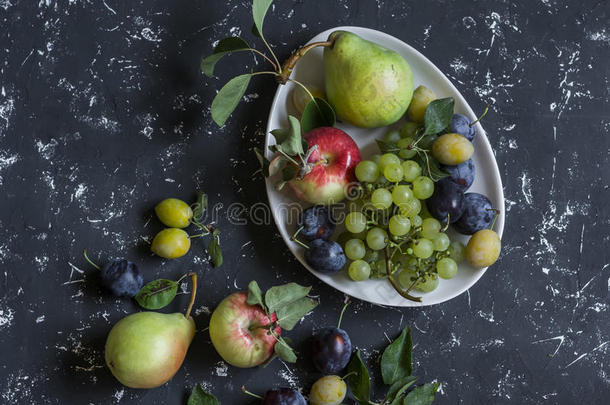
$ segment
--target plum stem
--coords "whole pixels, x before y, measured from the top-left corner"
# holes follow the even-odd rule
[[[263,400],[261,399],[265,399],[262,396],[255,394],[249,391],[244,387],[246,386],[242,386],[241,389],[244,393],[251,396]]]
[[[485,108],[483,113],[474,121],[469,124],[469,127],[471,127],[473,126],[483,118],[487,113],[489,109],[490,105],[491,104],[487,104]]]
[[[315,42],[302,47],[296,50],[284,63],[278,76],[277,77],[277,81],[281,84],[285,84],[289,79],[293,69],[299,59],[305,55],[308,51],[316,47],[322,46],[325,47],[332,47],[335,41],[324,41],[322,42]]]
[[[340,328],[343,316],[346,309],[350,303],[349,297],[348,297],[340,313],[337,326],[338,330]]]
[[[87,253],[87,249],[84,249],[83,254],[88,263],[90,264],[98,270],[101,270],[100,266],[95,263],[88,257]]]
[[[298,234],[301,232],[304,227],[304,226],[299,227],[296,232],[291,236],[290,240],[298,244],[306,249],[309,249],[309,246],[304,243],[297,238]]]
[[[191,272],[182,277],[191,276],[192,284],[192,290],[190,299],[185,316],[186,319],[189,319],[195,301],[197,286],[197,275],[195,272]]]
[[[489,209],[495,212],[494,218],[489,229],[492,230],[493,230],[494,227],[497,219],[498,219],[500,212],[500,210],[496,209]]]

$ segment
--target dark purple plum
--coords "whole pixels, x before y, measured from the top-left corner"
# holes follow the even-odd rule
[[[350,359],[352,352],[352,345],[348,334],[342,329],[333,327],[329,327],[317,331],[312,338],[312,357],[315,368],[322,373],[329,375],[338,374],[346,367]]]
[[[459,134],[463,136],[472,142],[476,134],[475,126],[471,126],[472,120],[471,122],[469,118],[462,114],[454,114],[451,120],[450,127],[451,132]]]
[[[440,221],[443,225],[447,223],[447,218],[451,224],[458,220],[462,215],[464,208],[464,194],[460,187],[449,178],[443,178],[435,184],[434,191],[431,197],[426,200],[427,207],[431,215]]]
[[[302,228],[299,235],[303,236],[306,240],[321,239],[329,239],[333,234],[335,227],[335,222],[329,209],[323,206],[313,206],[304,210],[300,216],[298,226]]]
[[[442,170],[443,170],[449,174],[449,178],[461,188],[463,192],[467,191],[472,184],[474,180],[476,171],[474,163],[472,159],[468,159],[468,160],[460,164],[455,166],[451,166],[441,165]]]
[[[482,229],[489,229],[496,214],[489,199],[484,195],[477,193],[467,193],[464,197],[464,210],[462,216],[453,225],[454,227],[460,234],[471,235]]]
[[[122,259],[116,259],[103,265],[100,272],[100,283],[113,294],[118,297],[134,297],[143,285],[143,278],[134,262]]]
[[[321,239],[315,239],[309,243],[309,248],[305,250],[305,260],[313,269],[319,272],[328,274],[335,273],[343,269],[346,263],[346,257],[342,248],[337,242]]]
[[[291,388],[280,388],[267,391],[264,397],[263,401],[263,405],[307,405],[306,401],[302,394],[298,390]]]

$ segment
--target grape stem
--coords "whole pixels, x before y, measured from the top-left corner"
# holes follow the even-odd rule
[[[197,286],[197,275],[195,272],[191,272],[180,278],[178,282],[182,280],[184,277],[189,276],[191,277],[192,285],[192,290],[190,299],[185,316],[186,319],[189,319],[195,301]]]
[[[386,266],[386,270],[388,274],[388,279],[396,291],[403,297],[409,300],[416,302],[420,302],[422,301],[421,297],[416,297],[409,294],[409,291],[412,287],[409,288],[409,290],[405,291],[401,288],[397,281],[393,277],[392,273],[390,270],[390,261],[389,248],[387,245],[384,250],[385,256]]]

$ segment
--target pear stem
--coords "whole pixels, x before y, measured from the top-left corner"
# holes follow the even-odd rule
[[[289,79],[293,69],[299,59],[305,55],[308,51],[316,47],[322,46],[325,47],[332,47],[335,41],[325,41],[323,42],[315,42],[302,47],[298,49],[286,60],[282,66],[280,74],[277,77],[277,81],[281,84],[285,84]]]
[[[186,319],[189,319],[195,301],[197,286],[197,274],[193,272],[191,272],[187,274],[187,276],[191,276],[192,284],[192,290],[190,300],[185,316]]]

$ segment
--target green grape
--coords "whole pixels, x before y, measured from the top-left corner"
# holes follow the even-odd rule
[[[434,182],[428,177],[424,176],[420,176],[413,180],[413,190],[414,194],[418,199],[423,200],[429,198],[433,194],[434,190]]]
[[[363,281],[368,279],[370,275],[371,271],[370,264],[363,260],[355,260],[349,265],[348,272],[350,278],[355,281]]]
[[[426,204],[422,204],[422,209],[419,215],[424,219],[429,218],[433,218],[431,214],[428,209]]]
[[[355,172],[357,179],[362,182],[367,182],[371,183],[375,181],[379,175],[378,165],[375,162],[367,160],[359,162],[356,167]]]
[[[419,128],[419,126],[416,122],[408,122],[404,123],[400,130],[400,136],[404,138],[409,137],[414,138],[416,135]]]
[[[393,129],[390,130],[384,134],[383,139],[385,142],[394,143],[398,142],[401,138],[401,136],[400,131]]]
[[[384,174],[385,178],[391,182],[397,182],[401,181],[403,177],[403,173],[402,166],[399,164],[390,164],[386,166],[384,170]]]
[[[345,226],[348,231],[354,233],[360,233],[366,229],[367,221],[366,216],[360,212],[350,212],[345,219]]]
[[[410,148],[414,141],[413,138],[408,137],[410,138],[404,138],[400,140],[397,144],[397,145],[400,149],[398,153],[399,157],[403,158],[404,159],[409,159],[413,157],[417,154],[416,150]]]
[[[443,251],[447,250],[451,242],[450,239],[446,233],[439,233],[437,237],[433,239],[434,250],[437,251]]]
[[[432,145],[432,155],[442,164],[455,166],[462,163],[469,159],[474,154],[474,148],[472,143],[462,135],[454,133],[448,133],[437,138]]]
[[[378,227],[375,227],[368,231],[366,238],[367,245],[374,250],[380,250],[385,247],[387,243],[387,239],[388,235],[387,235],[386,231]]]
[[[453,259],[449,258],[441,258],[436,264],[436,268],[439,276],[444,279],[450,279],[454,277],[457,273],[458,268],[457,264]]]
[[[378,209],[384,209],[389,208],[392,204],[392,195],[389,190],[383,188],[379,188],[374,191],[371,196],[371,201],[374,207]]]
[[[421,175],[422,170],[420,166],[416,161],[411,160],[407,160],[402,163],[403,172],[403,176],[405,181],[411,182]]]
[[[403,204],[407,203],[411,199],[414,197],[412,191],[410,187],[406,185],[398,185],[393,188],[392,195],[393,202],[399,207]]]
[[[363,241],[359,239],[352,239],[347,241],[345,245],[344,251],[346,256],[351,260],[357,260],[363,258],[366,252],[366,248]]]
[[[400,206],[400,208],[401,214],[407,217],[411,218],[413,217],[419,213],[421,209],[421,205],[420,201],[416,198],[412,198]]]
[[[441,230],[441,225],[439,221],[433,218],[425,218],[422,222],[422,228],[421,233],[423,237],[427,239],[432,240],[439,236],[440,228]]]
[[[367,248],[364,257],[361,259],[369,263],[371,263],[376,262],[379,258],[379,251],[373,250]]]
[[[377,164],[378,164],[379,160],[381,156],[380,154],[374,154],[371,158],[370,160]]]
[[[448,249],[449,253],[449,257],[451,258],[458,263],[462,262],[465,258],[465,245],[458,241],[453,241],[450,245]]]
[[[376,182],[379,185],[389,185],[389,183],[388,181],[382,173],[377,179]]]
[[[421,217],[418,215],[414,215],[416,216],[410,217],[412,227],[417,227],[421,226],[423,221]]]
[[[398,276],[398,281],[400,285],[404,288],[409,288],[417,278],[417,274],[412,270],[408,269],[402,269]]]
[[[436,274],[430,274],[426,275],[424,280],[419,281],[415,286],[416,289],[420,291],[425,293],[430,292],[436,289],[439,283],[439,282],[438,278]]]
[[[390,218],[388,226],[390,233],[396,236],[402,236],[408,233],[411,227],[409,219],[400,215],[395,215]]]
[[[380,172],[383,173],[385,169],[386,166],[392,164],[400,164],[400,159],[395,154],[389,153],[385,153],[380,157],[378,162],[377,163],[379,167]]]
[[[423,238],[414,241],[412,245],[413,253],[416,257],[424,259],[430,257],[433,253],[434,249],[433,244],[430,240]]]
[[[387,274],[387,268],[385,259],[380,259],[375,262],[375,267],[380,275],[384,275]]]
[[[414,139],[409,137],[408,138],[404,138],[399,140],[396,145],[401,149],[407,149],[411,146],[414,141]]]

